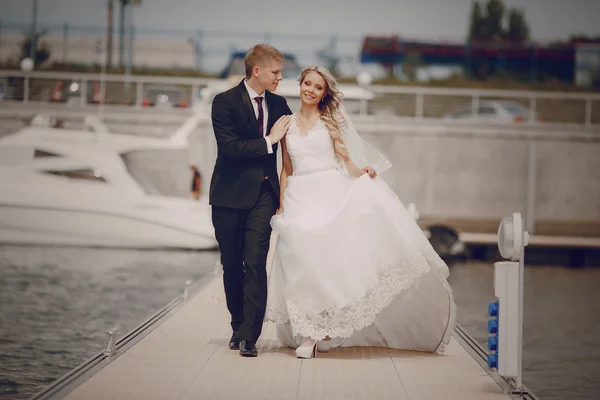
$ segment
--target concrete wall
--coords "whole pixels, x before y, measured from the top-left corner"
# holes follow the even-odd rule
[[[526,214],[528,161],[528,140],[526,136],[477,134],[466,128],[464,132],[427,134],[416,124],[414,130],[404,129],[400,132],[378,131],[377,125],[361,123],[356,127],[368,141],[383,151],[393,164],[393,168],[383,175],[404,204],[415,202],[421,215],[452,219],[497,220],[514,212]],[[537,171],[535,175],[534,201],[535,217],[538,222],[544,221],[600,224],[600,134],[587,141],[569,137],[567,132],[559,140],[555,131],[545,139],[542,131],[535,143],[535,163]],[[199,128],[193,140],[191,157],[196,158],[207,178],[204,182],[206,191],[214,163],[215,146],[211,127],[207,124]]]
[[[539,144],[538,155],[538,161],[537,208],[537,212],[540,218],[567,219],[584,220],[589,219],[600,220],[600,143],[570,142],[543,142]]]
[[[517,211],[526,212],[527,167],[528,141],[498,138],[456,137],[433,137],[369,134],[366,138],[387,153],[395,167],[384,176],[403,202],[415,202],[422,213],[463,218],[498,218]],[[558,220],[600,220],[600,142],[589,143],[539,140],[537,144],[537,180],[535,190],[535,211],[537,219]]]

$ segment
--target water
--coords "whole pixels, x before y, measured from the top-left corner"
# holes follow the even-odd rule
[[[106,330],[114,324],[121,324],[125,333],[136,326],[180,293],[186,279],[199,280],[213,272],[218,253],[210,252],[114,250],[48,247],[0,246],[0,399],[20,399],[29,397],[100,350],[104,347]],[[600,398],[600,341],[597,336],[600,331],[600,269],[571,270],[559,267],[527,267],[525,278],[524,374],[526,384],[543,400],[556,399],[579,400]],[[493,269],[491,264],[467,263],[452,266],[450,279],[459,309],[458,322],[481,343],[487,342],[487,303],[493,300]]]
[[[560,399],[571,400],[584,400],[600,398],[600,326],[600,269],[570,269],[559,267],[528,266],[525,271],[524,316],[524,383],[542,400]],[[458,307],[458,323],[480,343],[487,343],[487,304],[493,300],[493,268],[491,264],[470,263],[452,266],[450,280]]]
[[[217,253],[211,252],[92,249],[54,247],[0,246],[0,399],[20,399],[29,397],[51,382],[68,372],[102,349],[106,339],[106,331],[116,324],[121,325],[123,334],[134,328],[180,294],[187,280],[199,281],[214,271]]]

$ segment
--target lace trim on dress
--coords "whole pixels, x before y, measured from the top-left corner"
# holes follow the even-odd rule
[[[294,302],[285,300],[281,297],[275,298],[268,308],[266,319],[278,323],[291,323],[294,335],[299,334],[305,337],[310,337],[316,340],[321,340],[328,336],[332,337],[347,338],[356,332],[372,324],[377,316],[392,302],[394,298],[402,292],[411,289],[417,282],[418,278],[429,272],[432,267],[420,257],[412,257],[400,261],[381,270],[377,283],[366,292],[365,296],[356,302],[339,309],[329,309],[313,315],[308,315],[300,313]]]
[[[293,135],[301,137],[308,137],[315,130],[324,126],[326,126],[325,125],[321,119],[319,117],[315,123],[305,134],[301,134],[299,129],[296,123],[296,115],[292,114],[291,118],[293,123],[290,126],[288,130],[288,135],[292,134]]]

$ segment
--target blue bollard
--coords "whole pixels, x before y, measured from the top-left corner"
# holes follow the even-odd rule
[[[497,351],[498,342],[497,337],[493,336],[489,337],[488,338],[488,350],[493,351]]]
[[[499,306],[499,302],[490,302],[488,306],[488,315],[491,316],[496,317],[498,316]]]
[[[497,354],[488,354],[487,360],[488,362],[488,367],[497,369],[498,363]]]
[[[496,319],[492,319],[488,321],[488,333],[493,334],[497,334],[498,330],[498,322]]]

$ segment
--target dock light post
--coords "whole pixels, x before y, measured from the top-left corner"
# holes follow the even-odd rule
[[[524,284],[524,249],[529,240],[529,234],[524,229],[524,220],[520,213],[513,213],[512,216],[502,218],[498,231],[498,247],[502,258],[509,261],[502,261],[494,263],[494,295],[498,300],[489,304],[488,311],[490,318],[488,322],[488,351],[488,366],[495,370],[507,380],[507,390],[513,388],[512,394],[527,394],[523,388],[522,377],[523,298]]]

